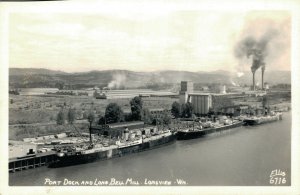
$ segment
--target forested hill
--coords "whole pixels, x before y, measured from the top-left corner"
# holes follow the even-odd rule
[[[151,86],[169,84],[178,84],[184,80],[192,81],[195,83],[215,83],[230,84],[234,83],[251,85],[252,81],[252,76],[251,72],[245,72],[243,76],[238,77],[238,75],[236,74],[220,70],[219,71],[207,72],[202,71],[200,72],[176,71],[171,70],[148,72],[139,72],[124,70],[114,70],[94,71],[74,73],[68,73],[61,71],[56,71],[47,69],[19,68],[9,68],[9,82],[10,88],[39,87],[59,87],[65,85],[75,86],[75,88],[98,86],[103,87],[111,85],[112,86],[126,88],[147,87],[151,88]],[[291,83],[291,71],[265,71],[265,81],[271,84],[277,84],[282,83],[287,84]],[[256,81],[260,83],[261,77],[260,70],[256,72]]]

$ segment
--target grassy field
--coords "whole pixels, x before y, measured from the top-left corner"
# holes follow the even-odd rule
[[[22,140],[23,138],[36,137],[47,135],[52,135],[68,131],[75,131],[74,126],[81,132],[88,132],[88,124],[87,122],[85,123],[80,123],[72,125],[67,124],[63,125],[51,124],[47,124],[39,125],[41,124],[18,125],[14,125],[9,127],[9,139],[12,140]]]
[[[58,97],[36,96],[29,96],[9,95],[10,102],[9,107],[9,139],[19,140],[25,137],[33,137],[38,135],[42,135],[66,131],[69,127],[66,125],[56,125],[56,117],[58,112],[63,108],[63,109],[66,114],[69,108],[75,108],[76,112],[76,119],[82,119],[85,112],[88,113],[91,109],[97,115],[95,116],[104,115],[106,106],[110,103],[114,102],[121,106],[124,112],[130,112],[130,98],[124,99],[98,99],[88,96],[64,96]],[[173,98],[161,97],[147,97],[143,99],[144,107],[150,109],[159,108],[170,109],[173,102],[178,100]],[[83,129],[83,125],[76,124],[79,128]]]

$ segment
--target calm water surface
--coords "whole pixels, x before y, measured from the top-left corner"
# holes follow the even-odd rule
[[[291,112],[285,113],[282,121],[251,127],[241,127],[228,131],[193,140],[181,141],[156,149],[126,156],[120,158],[94,162],[93,163],[53,169],[45,167],[19,172],[9,174],[9,179],[10,185],[22,185],[20,186],[32,185],[43,186],[46,178],[53,180],[65,180],[63,179],[82,181],[106,180],[110,181],[113,178],[125,182],[128,177],[138,181],[140,185],[144,185],[145,179],[150,180],[164,180],[173,181],[172,185],[176,185],[176,179],[181,179],[186,181],[188,185],[197,185],[201,186],[218,185],[269,185],[270,175],[272,170],[279,169],[287,174],[285,177],[287,181],[286,185],[290,185],[291,163]]]

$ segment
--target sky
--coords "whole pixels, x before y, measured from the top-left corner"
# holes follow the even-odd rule
[[[288,11],[241,11],[182,9],[148,9],[129,11],[121,11],[112,9],[90,12],[29,12],[13,13],[9,14],[9,67],[22,68],[45,68],[70,72],[77,72],[95,70],[122,69],[140,71],[176,70],[195,71],[206,71],[223,70],[239,72],[250,71],[251,63],[251,58],[237,59],[234,54],[234,48],[244,37],[251,36],[258,39],[270,29],[276,31],[276,35],[268,45],[268,55],[266,59],[266,70],[291,70],[291,17]]]

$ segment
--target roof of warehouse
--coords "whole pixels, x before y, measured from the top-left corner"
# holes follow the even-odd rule
[[[143,128],[156,127],[152,125],[142,124],[135,124],[137,125],[124,126],[110,127],[110,130],[125,130],[125,128],[128,128],[128,130],[139,129]],[[98,126],[93,126],[92,129],[99,130],[101,130],[102,126],[100,125]]]
[[[241,94],[239,93],[224,93],[226,94],[218,93],[209,93],[195,92],[190,92],[192,93],[188,93],[188,95],[195,95],[210,96],[208,95],[217,96],[223,96],[230,95]]]

